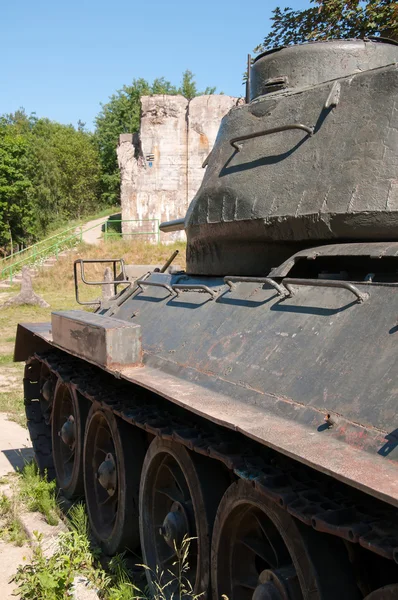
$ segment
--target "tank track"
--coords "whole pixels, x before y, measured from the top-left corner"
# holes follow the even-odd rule
[[[98,403],[132,425],[138,427],[152,435],[181,443],[188,449],[222,462],[236,477],[248,481],[268,499],[276,503],[297,519],[316,530],[330,534],[360,546],[384,558],[398,562],[398,524],[395,509],[384,503],[259,444],[245,438],[242,434],[225,429],[193,414],[129,382],[119,379],[84,361],[58,350],[35,354],[35,358],[46,365],[51,372],[73,387],[89,401]],[[35,451],[51,470],[49,425],[45,424],[43,417],[39,420],[40,403],[28,400],[27,409],[28,423]]]
[[[40,381],[39,374],[35,375],[29,371],[29,360],[25,368],[24,387],[24,396],[25,412],[27,420],[27,425],[34,450],[37,464],[40,471],[45,474],[49,480],[55,479],[55,470],[53,462],[52,453],[51,425],[43,414],[41,403],[36,400],[40,395]],[[32,375],[35,380],[31,380]]]

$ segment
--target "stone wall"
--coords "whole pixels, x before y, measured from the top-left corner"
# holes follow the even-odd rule
[[[240,99],[222,95],[199,96],[190,101],[181,96],[158,95],[141,97],[141,125],[139,134],[121,134],[117,151],[121,177],[121,207],[123,220],[135,220],[140,222],[123,223],[123,233],[127,234],[138,230],[151,232],[156,224],[141,222],[145,219],[157,219],[161,222],[184,217],[188,206],[200,185],[203,175],[202,163],[213,147],[222,117],[233,107],[239,103]],[[184,234],[180,232],[164,235],[164,242],[182,238]]]

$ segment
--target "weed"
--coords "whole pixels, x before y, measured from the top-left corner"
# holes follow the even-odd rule
[[[5,342],[7,343],[11,343],[15,342],[15,336],[8,336],[10,337],[6,337]]]
[[[58,547],[54,554],[48,558],[44,556],[41,544],[42,539],[41,535],[36,534],[36,541],[31,562],[26,565],[20,565],[14,578],[15,582],[18,586],[16,593],[23,600],[63,600],[71,590],[76,575],[84,576],[98,588],[107,588],[109,580],[104,571],[95,567],[96,554],[92,552],[88,535],[88,524],[83,505],[78,504],[69,511],[69,530],[60,534],[58,540]]]
[[[36,543],[33,549],[33,554],[31,562],[26,565],[20,565],[14,578],[14,580],[18,587],[14,594],[24,600],[60,600],[65,597],[64,591],[68,582],[68,574],[64,567],[64,564],[60,565],[58,558],[58,552],[48,559],[44,556],[41,544],[42,536],[35,531]]]
[[[2,494],[0,497],[0,517],[2,520],[2,526],[0,532],[0,536],[1,538],[18,546],[23,546],[27,538],[24,530],[18,517],[18,511],[17,504],[14,500],[10,500],[6,495]]]
[[[19,485],[19,490],[21,499],[26,505],[29,510],[33,511],[37,511],[43,514],[50,525],[57,525],[60,513],[56,499],[56,481],[48,482],[46,478],[41,478],[36,463],[32,461],[26,464],[21,473],[21,477]]]
[[[184,536],[180,549],[174,544],[175,553],[177,558],[171,565],[175,568],[176,574],[171,568],[164,571],[157,567],[154,571],[145,565],[139,565],[152,573],[152,581],[155,592],[153,600],[168,600],[171,598],[178,600],[184,599],[189,600],[199,600],[204,597],[204,593],[195,594],[190,581],[187,576],[189,569],[188,559],[190,544],[195,539]],[[142,600],[140,595],[137,600]],[[147,596],[141,596],[145,600]]]
[[[132,582],[133,574],[127,565],[124,553],[114,556],[109,562],[108,567],[110,583],[109,584],[106,591],[106,596],[107,600],[145,600],[147,596],[143,596],[139,588]]]
[[[132,581],[132,571],[128,568],[124,553],[117,555],[109,561],[107,572],[99,566],[100,552],[98,548],[92,548],[89,538],[89,527],[84,505],[76,504],[68,513],[68,531],[60,534],[57,551],[49,558],[45,557],[42,550],[40,535],[36,535],[37,543],[33,551],[32,561],[28,564],[19,566],[13,581],[19,586],[15,592],[22,600],[60,600],[70,596],[75,576],[84,576],[93,585],[104,600],[149,600],[150,596],[141,591]],[[189,567],[187,562],[190,539],[186,538],[177,554],[177,574],[158,572],[155,577],[156,593],[152,600],[182,600],[199,600],[203,594],[194,594],[186,575]],[[173,585],[173,594],[169,594]]]
[[[11,510],[11,502],[7,496],[3,494],[0,497],[0,517],[3,517],[7,515]]]
[[[11,480],[12,474],[10,473],[1,477],[0,478],[0,485],[5,485],[10,483],[10,478]],[[1,508],[0,510],[0,517],[1,515]]]

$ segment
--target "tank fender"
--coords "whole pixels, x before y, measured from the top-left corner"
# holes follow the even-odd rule
[[[14,362],[24,362],[36,352],[44,352],[51,348],[51,323],[18,323],[14,351]]]

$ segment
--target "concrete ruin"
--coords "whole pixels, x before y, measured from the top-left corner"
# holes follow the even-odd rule
[[[200,186],[204,172],[201,165],[213,147],[222,117],[232,108],[241,103],[241,99],[223,95],[206,95],[197,97],[189,101],[182,96],[157,95],[141,97],[141,124],[139,134],[121,134],[117,151],[118,161],[121,174],[121,202],[122,220],[129,221],[122,224],[122,233],[128,235],[140,231],[157,231],[157,226],[160,222],[184,217],[188,206]],[[171,241],[185,238],[183,231],[165,235],[164,241]],[[150,239],[157,241],[157,235],[151,235]]]

